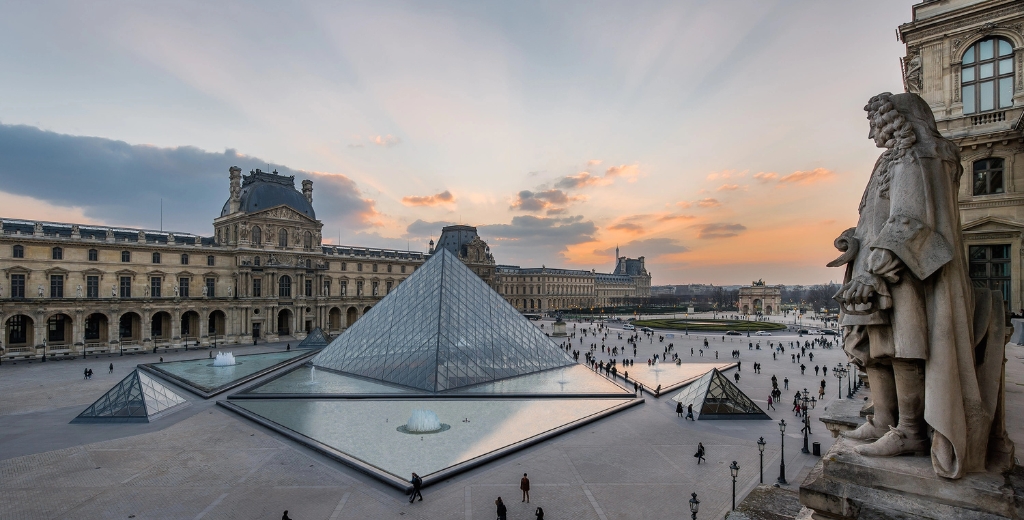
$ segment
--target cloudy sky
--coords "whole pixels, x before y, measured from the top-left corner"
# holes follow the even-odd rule
[[[646,256],[655,283],[819,283],[842,277],[823,265],[835,255],[831,240],[856,221],[856,205],[878,151],[868,139],[863,105],[874,93],[902,90],[895,27],[909,20],[912,0],[802,1],[791,0],[619,2],[401,2],[378,0],[370,2],[18,2],[6,4],[0,23],[0,188],[0,216],[158,228],[162,198],[165,229],[207,234],[228,195],[228,167],[272,169],[314,180],[314,205],[327,242],[418,250],[447,223],[475,224],[501,264],[609,270],[618,244],[625,256]]]

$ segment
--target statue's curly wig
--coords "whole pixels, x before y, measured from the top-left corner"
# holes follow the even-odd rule
[[[916,143],[917,139],[911,123],[902,115],[898,112],[890,98],[893,94],[885,92],[871,98],[864,108],[868,113],[868,118],[874,128],[876,135],[881,137],[887,150],[880,156],[879,165],[876,169],[878,173],[879,195],[884,197],[888,196],[891,173],[891,165],[902,158],[905,153]],[[863,209],[864,199],[859,206]]]

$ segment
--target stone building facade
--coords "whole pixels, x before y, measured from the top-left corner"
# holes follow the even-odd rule
[[[518,266],[504,265],[497,266],[496,289],[516,308],[523,312],[543,312],[559,310],[573,311],[618,305],[637,298],[649,298],[651,294],[651,274],[646,270],[644,257],[633,259],[619,256],[619,251],[616,247],[616,266],[612,273],[599,273],[592,271],[549,268],[523,268]]]
[[[314,217],[312,181],[302,181],[302,192],[295,189],[294,178],[256,170],[243,177],[239,167],[229,169],[230,195],[214,225],[213,237],[141,229],[4,219],[0,220],[0,323],[0,355],[10,358],[69,355],[178,346],[249,342],[256,338],[273,341],[302,338],[316,326],[336,335],[348,327],[424,262],[427,256],[418,252],[326,245],[321,244],[322,223]]]
[[[737,308],[741,314],[748,315],[773,315],[780,314],[782,286],[768,286],[762,281],[753,282],[750,286],[740,287]]]
[[[960,181],[959,203],[966,251],[970,264],[970,275],[975,285],[1001,290],[1009,309],[1016,311],[1023,307],[1024,275],[1024,91],[1024,3],[1019,0],[932,0],[913,5],[913,21],[899,26],[899,36],[906,45],[906,57],[902,59],[905,90],[920,95],[931,105],[940,133],[960,146],[964,174]]]
[[[446,249],[457,257],[490,286],[496,290],[496,263],[488,245],[480,238],[475,227],[466,225],[454,225],[443,227],[439,238],[436,247]],[[433,239],[429,243],[429,254],[434,254],[435,246]]]

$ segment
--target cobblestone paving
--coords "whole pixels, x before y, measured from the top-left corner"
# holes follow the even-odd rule
[[[293,519],[494,519],[494,499],[501,495],[509,508],[509,519],[532,519],[535,507],[544,507],[547,519],[662,519],[683,517],[692,491],[702,500],[700,518],[721,518],[730,506],[732,480],[727,466],[735,459],[741,467],[737,501],[758,483],[757,437],[763,436],[769,443],[764,455],[765,481],[771,484],[779,474],[779,418],[793,423],[786,431],[786,474],[793,488],[817,459],[800,453],[799,424],[787,405],[769,412],[774,421],[685,421],[675,415],[671,400],[647,398],[646,403],[425,489],[425,500],[411,505],[403,494],[217,407],[183,391],[193,406],[148,425],[66,425],[73,417],[126,374],[136,363],[156,361],[153,355],[0,367],[0,480],[4,489],[0,519],[90,518],[183,519],[278,519],[286,508]],[[771,374],[791,378],[791,390],[783,395],[785,403],[797,388],[815,389],[821,377],[800,376],[798,365],[786,360],[772,361],[769,350],[746,351],[747,337],[720,342],[720,357],[740,348],[743,365],[739,387],[764,408]],[[837,380],[829,375],[826,400],[812,411],[814,439],[826,450],[832,439],[816,418],[837,394]],[[1008,386],[1021,389],[1023,355],[1017,349],[1008,372]],[[832,365],[844,358],[840,350],[814,350],[817,362]],[[518,483],[523,473],[529,473],[533,488],[530,504],[522,503]],[[703,336],[672,338],[687,363],[690,344],[699,345]],[[656,340],[641,344],[637,362],[664,348]],[[698,441],[707,447],[707,463],[698,466],[692,456]],[[206,351],[164,354],[165,360],[206,357]],[[1021,409],[1021,392],[1008,392],[1009,409]],[[82,381],[81,370],[90,365],[97,373],[92,381]],[[274,345],[232,350],[252,353],[273,350]],[[774,336],[760,341],[793,341],[797,338]],[[753,362],[764,363],[763,374],[753,374]],[[105,368],[112,359],[116,373],[108,375]],[[33,436],[46,440],[33,450]]]

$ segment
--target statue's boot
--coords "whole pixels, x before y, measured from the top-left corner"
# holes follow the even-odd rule
[[[873,395],[874,409],[874,415],[868,417],[866,422],[854,430],[841,433],[844,437],[856,440],[875,440],[880,438],[888,432],[890,426],[895,426],[897,419],[897,396],[895,378],[890,365],[875,365],[866,368],[870,386]]]
[[[897,426],[891,427],[887,433],[873,443],[856,447],[858,453],[868,456],[890,457],[904,454],[927,455],[929,444],[925,431],[925,424],[923,419],[924,405],[924,377],[922,364],[915,361],[893,360],[893,370],[896,386],[899,417]]]

